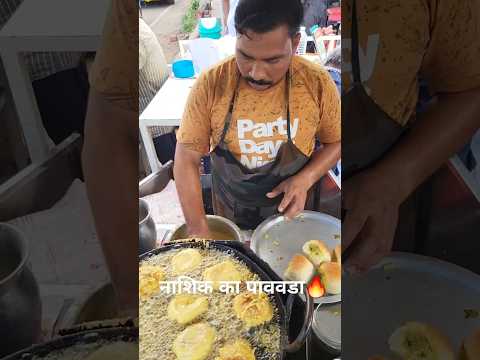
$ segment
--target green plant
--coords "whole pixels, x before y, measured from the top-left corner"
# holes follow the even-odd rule
[[[194,30],[197,23],[197,19],[196,17],[198,9],[199,11],[200,5],[200,1],[198,0],[192,0],[189,7],[186,12],[182,19],[182,31],[185,33],[190,33]]]
[[[199,9],[200,5],[200,1],[198,0],[192,0],[191,7],[193,9],[196,11]]]

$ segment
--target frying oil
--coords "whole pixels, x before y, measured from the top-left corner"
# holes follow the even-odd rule
[[[96,342],[88,342],[76,344],[64,349],[50,352],[48,355],[41,354],[32,358],[32,360],[84,360],[98,350],[104,346],[111,345],[117,343],[114,341],[107,341],[104,340]],[[25,359],[29,359],[31,358],[25,355]]]
[[[256,360],[278,360],[281,347],[281,332],[278,317],[278,310],[273,299],[269,299],[274,309],[274,318],[266,324],[246,330],[242,321],[237,318],[233,310],[233,300],[237,293],[227,294],[215,291],[210,294],[201,294],[208,297],[209,307],[207,312],[193,322],[205,322],[216,329],[216,338],[210,354],[206,360],[214,360],[219,354],[219,349],[227,343],[243,338],[247,340],[255,350]],[[167,309],[169,302],[174,295],[158,293],[140,303],[139,316],[140,330],[140,360],[177,360],[172,348],[174,340],[185,327],[167,318]],[[258,276],[250,271],[246,265],[229,254],[213,249],[199,249],[202,256],[202,263],[194,270],[184,275],[198,281],[203,280],[203,272],[208,268],[224,261],[229,260],[235,263],[242,276],[243,281],[240,292],[246,291],[245,281],[261,281]],[[165,281],[175,281],[178,276],[171,271],[171,258],[181,250],[168,251],[149,258],[141,264],[155,265],[161,267],[165,275]]]

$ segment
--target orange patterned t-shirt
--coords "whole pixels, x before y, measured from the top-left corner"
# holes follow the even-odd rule
[[[432,94],[467,91],[480,86],[480,2],[476,0],[356,0],[359,46],[359,59],[362,84],[373,101],[396,122],[403,126],[414,119],[419,92],[419,79],[423,78]],[[352,41],[351,37],[353,0],[343,0],[342,5],[342,91],[348,92],[353,84],[352,61]]]
[[[286,98],[285,80],[264,91],[257,91],[251,87],[241,78],[237,98],[233,113],[232,122],[225,138],[230,152],[248,168],[255,168],[274,160],[281,144],[287,141]],[[322,67],[300,57],[294,56],[291,66],[290,105],[291,134],[294,144],[307,156],[312,155],[316,137],[323,143],[331,143],[340,141],[341,134],[340,103],[338,91],[332,79]],[[230,102],[234,93],[238,76],[237,64],[234,57],[226,60],[202,74],[196,82],[189,96],[177,137],[178,141],[189,149],[205,154],[214,149],[220,140]]]

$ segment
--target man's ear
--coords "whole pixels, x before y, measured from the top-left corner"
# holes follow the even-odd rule
[[[293,37],[292,42],[292,46],[293,54],[295,54],[297,50],[301,37],[301,35],[299,32]]]

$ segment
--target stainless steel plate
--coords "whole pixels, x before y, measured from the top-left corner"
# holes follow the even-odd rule
[[[331,251],[336,245],[340,244],[341,226],[340,220],[331,216],[322,213],[310,211],[304,211],[297,218],[290,220],[281,215],[277,215],[267,219],[256,228],[251,240],[251,246],[254,252],[262,259],[267,262],[276,273],[283,279],[283,275],[292,256],[297,253],[302,254],[302,247],[305,242],[313,239],[322,240]],[[323,297],[316,299],[315,303],[332,303],[341,301],[341,295],[327,295]]]
[[[365,359],[376,354],[390,355],[388,347],[388,339],[395,329],[407,321],[417,321],[429,323],[438,328],[450,338],[458,352],[464,338],[476,328],[480,327],[480,319],[465,319],[464,309],[480,309],[480,276],[455,265],[431,258],[405,253],[393,253],[367,274],[353,277],[343,276],[343,299],[342,344],[343,350],[342,357],[346,359]]]

